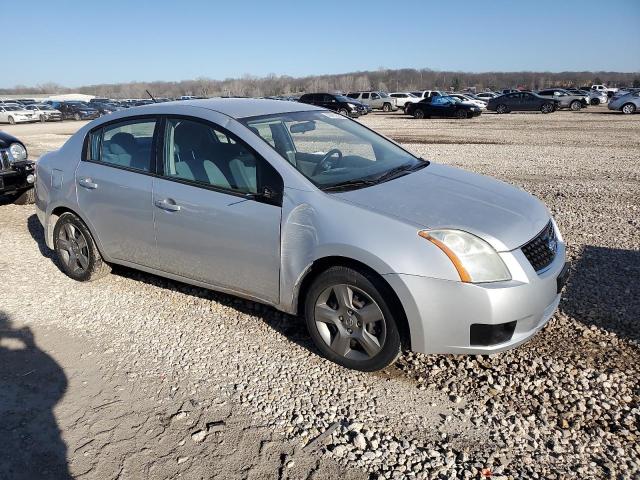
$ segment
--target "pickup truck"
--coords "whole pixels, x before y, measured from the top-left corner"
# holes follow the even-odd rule
[[[593,90],[606,93],[610,99],[619,89],[618,88],[610,87],[600,84],[595,84],[591,86],[591,90]]]

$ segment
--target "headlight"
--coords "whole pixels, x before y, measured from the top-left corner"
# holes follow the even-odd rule
[[[454,265],[462,281],[468,283],[497,282],[511,279],[510,273],[499,255],[488,243],[476,236],[460,230],[432,230],[428,231],[419,231],[418,235],[430,241],[442,250],[449,258]]]
[[[353,109],[357,109],[357,105],[350,103],[346,104],[351,108]]]
[[[9,148],[10,151],[14,160],[15,161],[19,161],[26,160],[27,158],[27,152],[26,150],[21,144],[17,143],[12,143]]]

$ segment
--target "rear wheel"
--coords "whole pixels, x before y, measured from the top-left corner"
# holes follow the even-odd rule
[[[636,110],[636,106],[632,103],[628,103],[623,105],[622,109],[621,109],[624,114],[633,114]]]
[[[109,273],[111,268],[102,258],[88,229],[79,217],[72,213],[68,212],[60,216],[54,228],[54,248],[63,270],[65,274],[77,281],[92,281],[102,277]]]
[[[543,113],[550,113],[554,111],[554,105],[550,103],[546,103],[542,105],[540,111]]]
[[[501,104],[497,106],[496,111],[498,114],[502,114],[509,113],[509,111],[506,105],[502,104]]]
[[[582,103],[578,100],[573,100],[570,105],[570,109],[574,111],[578,111],[581,110],[582,106]]]
[[[318,348],[326,358],[345,367],[365,371],[381,370],[396,361],[401,351],[400,335],[394,315],[388,306],[386,298],[390,298],[387,286],[373,275],[345,267],[332,267],[319,275],[309,289],[305,304],[305,317],[309,334]]]
[[[423,110],[421,109],[416,109],[414,112],[414,118],[419,119],[423,119],[425,118],[425,114]]]
[[[20,205],[33,204],[35,201],[35,192],[34,188],[30,188],[20,193],[19,193],[13,201],[14,204]]]

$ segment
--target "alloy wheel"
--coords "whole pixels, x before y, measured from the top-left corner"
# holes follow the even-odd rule
[[[416,109],[414,113],[415,118],[419,119],[423,119],[425,115],[424,116],[424,112],[420,109]]]
[[[507,108],[506,106],[501,104],[500,106],[499,104],[496,110],[497,113],[502,114],[507,113]]]
[[[346,284],[337,284],[324,289],[316,301],[314,309],[314,319],[319,333],[322,339],[331,350],[342,357],[353,360],[368,360],[380,353],[384,345],[387,333],[387,328],[383,312],[376,302],[364,291],[354,286]]]
[[[622,108],[622,112],[626,114],[631,114],[635,112],[635,107],[633,104],[629,103],[627,104],[625,104]]]
[[[67,268],[74,273],[81,273],[86,271],[89,267],[89,247],[86,238],[79,228],[70,223],[65,223],[58,233],[57,246],[60,254],[60,258]]]
[[[553,111],[553,107],[552,105],[547,103],[542,106],[541,111],[544,113],[550,113]]]

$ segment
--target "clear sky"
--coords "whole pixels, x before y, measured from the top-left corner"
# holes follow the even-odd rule
[[[295,76],[401,67],[464,71],[576,71],[585,70],[640,71],[640,0],[537,0],[533,2],[517,0],[453,1],[359,1],[195,0],[0,0],[2,60],[0,88],[54,82],[67,86],[134,81],[177,80],[205,77],[220,79],[248,74],[262,76],[271,73]]]

